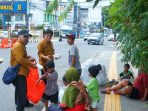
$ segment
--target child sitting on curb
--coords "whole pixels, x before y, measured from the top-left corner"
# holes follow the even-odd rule
[[[112,87],[112,85],[114,85],[118,84],[118,82],[123,80],[127,80],[130,86],[131,85],[132,85],[134,78],[134,77],[131,71],[129,70],[130,66],[129,64],[124,64],[124,71],[119,74],[119,81],[117,81],[114,79],[113,80],[106,83],[106,87]]]
[[[127,79],[132,81],[134,78],[134,77],[131,71],[129,70],[130,66],[129,64],[124,64],[124,71],[119,74],[120,78],[120,80]]]

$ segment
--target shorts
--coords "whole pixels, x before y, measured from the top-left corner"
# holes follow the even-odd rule
[[[135,99],[139,99],[139,93],[138,89],[137,89],[133,87],[132,86],[132,91],[130,95],[129,96],[130,98]]]
[[[48,95],[44,93],[41,100],[42,102],[46,102],[46,101],[50,100],[50,102],[57,104],[58,104],[58,90],[55,94],[48,96]]]
[[[91,103],[91,107],[94,109],[95,108],[97,108],[98,102],[99,101],[95,101]]]

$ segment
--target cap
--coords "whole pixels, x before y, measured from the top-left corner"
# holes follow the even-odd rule
[[[18,36],[22,35],[27,36],[33,37],[31,36],[33,35],[29,34],[29,31],[27,30],[20,30],[17,35]]]
[[[66,37],[73,39],[75,39],[75,35],[73,34],[67,34]]]

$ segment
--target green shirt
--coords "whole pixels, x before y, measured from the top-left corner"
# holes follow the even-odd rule
[[[96,101],[100,100],[99,91],[98,93],[99,89],[99,84],[97,79],[95,78],[91,78],[88,84],[86,84],[90,97],[93,102]]]
[[[124,71],[120,73],[120,78],[123,79],[134,79],[134,77],[131,71],[126,72]]]

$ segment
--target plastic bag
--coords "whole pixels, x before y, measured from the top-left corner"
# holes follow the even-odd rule
[[[41,80],[38,84],[37,81],[39,78],[39,76],[38,69],[34,69],[30,68],[30,70],[29,74],[27,78],[27,96],[28,100],[29,100],[34,103],[38,103],[41,99],[45,89],[45,83]]]

